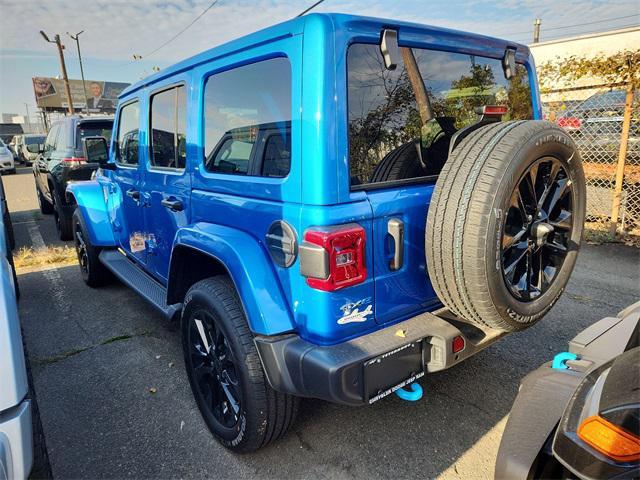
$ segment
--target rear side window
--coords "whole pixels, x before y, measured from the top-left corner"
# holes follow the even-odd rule
[[[285,177],[289,172],[291,160],[291,68],[288,59],[279,57],[240,67],[211,76],[206,82],[204,97],[204,136],[205,168],[212,172],[240,175],[255,175],[275,177]]]
[[[134,102],[121,107],[118,125],[118,130],[115,155],[116,155],[116,162],[123,165],[137,165],[139,157],[138,147],[139,141],[139,123],[140,115],[138,102]]]
[[[186,94],[184,85],[157,93],[151,97],[151,165],[155,167],[165,168],[184,169],[186,161]]]
[[[508,113],[503,120],[532,119],[532,104],[527,71],[523,65],[517,64],[516,75],[510,80],[505,79],[500,60],[458,53],[401,47],[401,59],[415,59],[416,70],[400,62],[395,70],[386,70],[378,44],[352,44],[348,51],[348,127],[351,186],[358,188],[371,184],[437,175],[446,161],[450,139],[455,132],[478,121],[475,108],[486,105],[507,105]],[[426,102],[414,90],[414,85],[419,85],[421,81],[424,86],[435,120],[428,122],[422,120]]]
[[[96,122],[93,121],[89,122],[82,122],[77,125],[76,130],[76,148],[81,149],[82,147],[82,142],[84,138],[89,137],[100,136],[106,138],[107,142],[109,142],[111,138],[113,123],[110,121]]]
[[[56,140],[60,124],[56,124],[51,127],[51,128],[46,138],[44,150],[48,152],[52,151],[55,147]]]

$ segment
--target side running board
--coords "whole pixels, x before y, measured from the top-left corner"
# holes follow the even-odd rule
[[[169,320],[173,319],[181,309],[181,304],[166,305],[166,288],[145,272],[137,265],[118,250],[108,250],[102,250],[99,256],[101,262],[122,282],[135,291],[152,305]]]

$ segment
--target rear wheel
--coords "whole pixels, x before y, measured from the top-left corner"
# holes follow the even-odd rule
[[[535,121],[494,123],[477,129],[462,141],[451,154],[437,182],[428,214],[426,234],[426,255],[430,278],[441,301],[456,314],[479,325],[509,331],[521,329],[531,325],[544,316],[557,300],[566,286],[577,257],[584,222],[586,189],[583,171],[579,156],[573,142],[567,134],[549,122]]]
[[[226,447],[237,452],[247,452],[254,451],[283,436],[292,424],[297,412],[299,399],[274,391],[266,380],[259,357],[233,284],[228,277],[220,276],[203,280],[193,285],[187,293],[182,315],[181,328],[185,366],[194,396],[203,418],[213,435]]]

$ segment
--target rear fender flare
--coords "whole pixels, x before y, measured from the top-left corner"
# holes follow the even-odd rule
[[[95,246],[108,247],[116,245],[105,199],[104,187],[98,181],[93,180],[70,183],[67,187],[66,192],[66,199],[71,202],[75,201],[78,209],[84,220],[87,228],[90,241]]]
[[[246,233],[230,227],[205,223],[199,223],[179,230],[174,240],[173,251],[179,246],[190,248],[211,257],[223,265],[234,283],[245,312],[251,331],[261,335],[275,335],[294,330],[294,322],[270,259],[257,240]],[[170,267],[169,282],[167,290],[171,292],[173,287],[171,271],[174,267],[174,259],[172,255]]]

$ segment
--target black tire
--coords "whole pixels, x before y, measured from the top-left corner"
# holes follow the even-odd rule
[[[58,236],[60,240],[64,241],[73,240],[73,222],[72,217],[65,213],[64,208],[60,194],[56,188],[52,187],[54,203],[53,206],[54,219]]]
[[[225,447],[235,452],[244,453],[254,451],[283,436],[291,426],[297,413],[299,402],[298,398],[274,391],[267,382],[253,339],[233,283],[227,276],[217,276],[200,281],[193,285],[187,293],[182,314],[181,328],[185,365],[190,384],[202,417],[215,438]],[[217,344],[222,346],[209,349],[210,355],[202,355],[203,342],[196,324],[196,319],[202,319],[200,327],[206,329],[208,339],[222,337],[222,343],[209,340],[212,345]],[[235,406],[231,423],[225,425],[222,411],[213,406],[221,401],[227,404],[226,412],[230,412],[228,405]],[[221,393],[222,383],[215,378],[227,378],[226,385],[234,399],[239,396],[239,401],[234,403],[228,395]],[[214,365],[214,351],[224,352],[224,360],[216,356],[219,367],[224,365],[224,372]]]
[[[420,150],[425,164],[423,167],[418,157],[417,148],[421,148],[413,141],[407,142],[392,151],[383,158],[374,171],[371,181],[372,183],[401,180],[415,178],[432,175],[438,175],[441,171],[446,161],[449,147],[450,137],[446,135],[442,135],[428,148]]]
[[[100,287],[110,282],[113,278],[111,273],[100,261],[99,256],[101,249],[92,245],[90,241],[84,221],[80,212],[76,209],[72,218],[72,224],[74,243],[79,263],[81,274],[84,281],[89,287]]]
[[[44,197],[39,187],[36,186],[37,196],[40,212],[43,214],[52,214],[54,210],[53,205],[49,202]]]
[[[14,250],[16,245],[15,242],[15,234],[12,223],[11,217],[7,207],[7,211],[4,216],[4,222],[5,230],[8,242],[9,251]]]
[[[453,151],[436,184],[428,214],[426,232],[426,255],[430,279],[440,300],[457,315],[478,325],[506,331],[520,330],[534,324],[548,312],[564,290],[576,261],[584,223],[586,190],[583,170],[579,155],[572,140],[564,131],[546,121],[516,121],[490,124],[473,132]],[[531,203],[543,205],[528,215],[522,191],[529,185],[534,185],[530,190]],[[514,288],[515,272],[519,265],[524,265],[522,289]],[[550,279],[545,266],[545,257],[557,263]],[[513,234],[512,224],[518,221],[522,223],[517,234]],[[539,227],[554,225],[550,233]],[[566,220],[565,207],[572,215]]]

